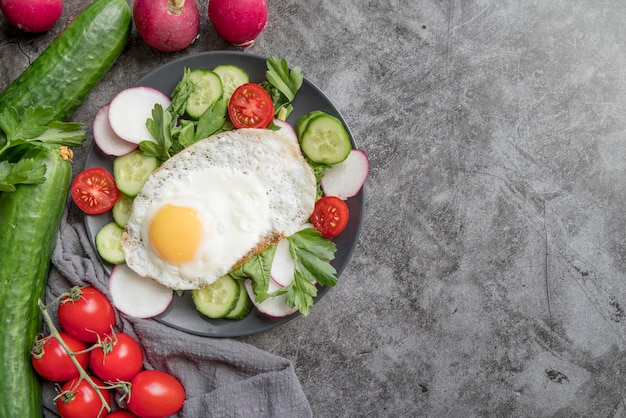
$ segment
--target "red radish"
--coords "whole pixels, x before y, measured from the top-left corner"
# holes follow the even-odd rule
[[[255,296],[250,279],[246,279],[244,283],[247,292],[255,307],[262,313],[268,316],[276,318],[285,317],[293,314],[299,310],[296,307],[292,308],[285,303],[286,295],[284,294],[266,299],[262,302],[258,302],[255,300]],[[270,280],[268,290],[268,292],[272,292],[281,288],[282,287],[273,280]]]
[[[325,172],[320,182],[321,187],[325,195],[330,196],[335,196],[345,200],[356,195],[361,189],[369,173],[370,166],[368,157],[363,150],[353,149],[344,161],[335,165]]]
[[[0,9],[7,20],[10,24],[25,32],[36,33],[46,32],[52,28],[62,14],[63,6],[62,0],[0,0]]]
[[[288,122],[277,118],[273,120],[273,121],[276,126],[280,127],[279,131],[277,132],[283,133],[287,136],[291,138],[297,143],[299,143],[294,127]]]
[[[100,108],[95,117],[92,126],[94,141],[101,151],[107,155],[118,156],[126,154],[132,151],[138,147],[138,144],[129,142],[119,137],[112,129],[109,122],[109,109],[110,105],[106,104]]]
[[[144,140],[150,140],[154,141],[146,126],[147,119],[152,117],[152,111],[156,103],[160,104],[164,109],[168,107],[171,101],[165,94],[160,91],[153,88],[140,86],[127,88],[121,91],[114,97],[109,106],[109,123],[114,132],[121,138],[126,141],[138,144]]]
[[[193,43],[198,36],[200,25],[200,16],[196,0],[135,0],[133,7],[133,19],[138,33],[147,44],[156,49],[165,52],[173,52],[185,49]]]
[[[250,47],[263,30],[266,24],[268,16],[268,11],[266,0],[209,0],[208,9],[208,16],[216,30],[226,41],[236,46],[244,47]]]
[[[172,302],[173,296],[173,290],[166,287],[151,279],[142,277],[137,274],[125,264],[115,265],[109,278],[109,290],[113,304],[119,311],[127,315],[140,318],[149,318],[160,314],[166,310]]]

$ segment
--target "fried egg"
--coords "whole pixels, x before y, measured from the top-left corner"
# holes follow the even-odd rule
[[[170,158],[151,174],[133,202],[132,209],[122,237],[122,245],[128,266],[141,276],[151,278],[173,289],[184,290],[200,288],[213,282],[249,258],[285,237],[297,232],[313,211],[316,193],[316,180],[311,168],[302,155],[297,143],[283,134],[265,129],[241,129],[217,134],[197,142]]]

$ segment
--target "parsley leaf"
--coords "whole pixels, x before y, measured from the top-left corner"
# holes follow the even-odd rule
[[[23,159],[13,163],[6,161],[0,161],[0,192],[11,192],[15,191],[15,185],[20,184],[41,184],[45,179],[45,175],[46,167],[43,161],[27,158],[29,159]]]
[[[31,159],[19,159],[19,152],[11,152],[29,146],[45,147],[52,149],[64,146],[70,147],[81,145],[85,137],[85,133],[82,129],[82,123],[54,121],[54,111],[51,107],[39,108],[28,107],[21,115],[14,107],[5,107],[0,112],[0,191],[5,192],[15,191],[15,186],[19,184],[35,184],[42,183],[45,178],[45,166],[42,162]]]
[[[53,120],[53,108],[27,108],[21,116],[14,107],[6,107],[0,111],[0,129],[3,133],[0,143],[0,157],[10,148],[24,144],[54,148],[65,146],[71,147],[80,145],[84,141],[85,133],[82,129],[82,124],[78,123],[57,121]]]
[[[222,128],[226,122],[228,104],[226,100],[220,99],[211,105],[201,116],[198,121],[197,128],[195,136],[195,140],[206,138]]]
[[[251,279],[253,288],[256,295],[256,301],[261,302],[268,297],[268,290],[270,278],[272,262],[276,251],[276,245],[272,245],[262,252],[256,255],[237,268],[228,273],[232,277],[236,279]]]
[[[267,58],[267,62],[266,80],[261,84],[268,92],[274,104],[275,110],[275,115],[279,115],[280,119],[285,120],[292,110],[291,103],[294,99],[303,82],[303,75],[300,67],[295,67],[290,70],[286,59],[280,59],[274,55]]]
[[[147,156],[157,157],[161,162],[171,157],[170,150],[172,143],[172,116],[170,112],[166,110],[159,104],[155,104],[151,112],[152,118],[147,119],[146,126],[154,141],[148,140],[141,141],[139,145],[140,150]]]

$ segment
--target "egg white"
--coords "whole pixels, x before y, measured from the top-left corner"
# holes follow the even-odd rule
[[[128,266],[142,276],[151,278],[173,289],[182,290],[199,288],[217,280],[269,237],[283,237],[296,233],[312,212],[315,201],[316,187],[315,176],[300,152],[298,144],[284,135],[271,130],[241,129],[215,135],[197,142],[169,159],[152,173],[135,199],[122,239],[122,244]],[[148,234],[149,222],[158,209],[167,203],[196,209],[203,229],[203,239],[192,261],[184,264],[167,263],[153,250]]]

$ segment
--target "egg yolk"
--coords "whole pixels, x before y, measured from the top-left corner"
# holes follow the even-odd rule
[[[196,251],[202,239],[202,224],[198,216],[198,211],[192,208],[167,204],[157,210],[150,223],[149,228],[149,238],[153,248],[161,258],[168,262],[175,264],[181,264],[191,261],[195,257]]]

